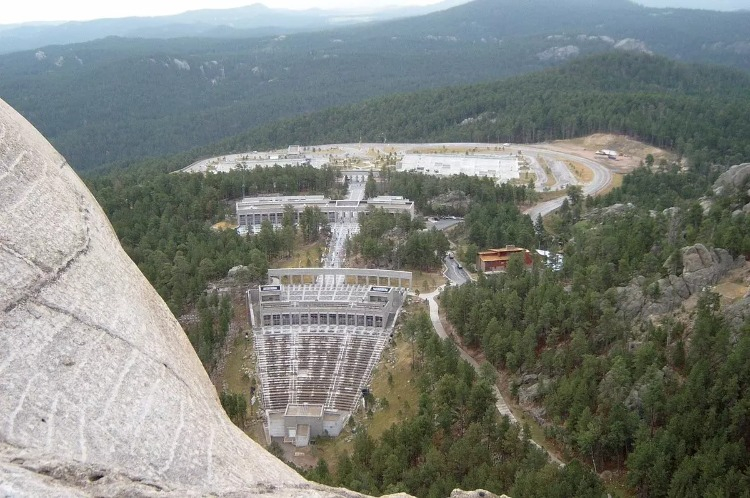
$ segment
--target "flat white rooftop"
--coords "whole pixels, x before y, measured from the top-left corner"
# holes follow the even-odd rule
[[[397,166],[397,170],[421,172],[427,174],[444,176],[457,175],[462,173],[471,176],[479,176],[492,178],[501,183],[520,178],[518,159],[514,156],[508,155],[499,156],[481,155],[435,154],[406,154]]]
[[[285,414],[288,416],[317,417],[322,417],[324,409],[323,405],[319,405],[309,404],[297,405],[291,404],[287,406]],[[309,425],[308,430],[309,432]]]
[[[281,211],[286,205],[291,205],[297,208],[303,207],[309,205],[314,205],[344,209],[349,209],[353,210],[362,209],[370,205],[385,206],[411,207],[413,202],[401,196],[380,196],[364,200],[333,200],[320,195],[290,196],[270,196],[246,197],[237,202],[237,210],[247,211],[248,210],[266,208],[277,208]]]
[[[263,206],[277,206],[282,207],[288,204],[327,204],[332,201],[322,195],[306,195],[304,196],[268,196],[246,197],[239,201],[238,205],[242,207]]]

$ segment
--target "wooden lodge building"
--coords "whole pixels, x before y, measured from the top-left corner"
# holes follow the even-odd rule
[[[508,245],[504,248],[487,250],[478,253],[476,263],[477,270],[487,273],[497,271],[505,271],[511,257],[517,254],[523,255],[524,264],[528,267],[533,264],[532,254],[529,250],[511,245]]]

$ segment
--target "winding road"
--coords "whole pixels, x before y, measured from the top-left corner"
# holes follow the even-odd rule
[[[549,159],[561,161],[571,161],[580,163],[589,168],[593,173],[593,178],[591,182],[582,185],[582,189],[584,196],[595,195],[607,188],[612,183],[612,173],[604,166],[596,161],[573,154],[550,150],[539,146],[523,146],[517,148],[525,154],[538,154]],[[529,215],[533,220],[540,214],[544,216],[557,209],[561,206],[565,197],[555,199],[537,204],[525,210],[524,213]]]
[[[468,362],[480,374],[480,364],[471,356],[450,336],[446,332],[439,314],[439,306],[436,299],[446,286],[440,286],[439,288],[430,293],[420,295],[419,297],[427,300],[429,311],[431,321],[435,330],[439,337],[453,341],[456,345],[461,358]],[[450,280],[452,285],[460,286],[471,280],[464,270],[457,267],[458,263],[454,259],[446,257],[444,261],[445,267],[444,276]],[[495,406],[501,416],[507,416],[510,422],[516,424],[520,423],[510,409],[499,388],[495,384],[492,386],[496,401]],[[561,466],[566,465],[559,458],[539,444],[536,440],[530,439],[531,443],[541,450],[547,453],[549,460]]]

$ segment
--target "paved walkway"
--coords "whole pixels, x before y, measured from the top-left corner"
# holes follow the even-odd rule
[[[434,329],[440,338],[454,340],[446,332],[440,319],[439,312],[439,307],[436,298],[445,287],[441,286],[431,293],[419,295],[419,297],[427,300],[429,307],[430,316]],[[511,423],[517,424],[519,423],[515,416],[510,409],[501,392],[495,383],[492,387],[496,398],[496,408],[501,415],[507,416]],[[474,367],[478,374],[480,372],[480,364],[471,356],[458,344],[454,341],[461,357]],[[544,448],[536,441],[531,438],[530,442],[543,451],[547,453],[549,459],[553,462],[561,466],[565,465],[560,459]]]

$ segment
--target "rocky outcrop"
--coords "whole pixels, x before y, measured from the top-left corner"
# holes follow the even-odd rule
[[[450,498],[509,498],[505,495],[498,496],[488,491],[483,490],[469,491],[465,491],[458,489],[451,492]]]
[[[744,164],[735,165],[725,172],[720,175],[714,183],[713,190],[715,195],[721,195],[730,194],[746,187],[748,182],[750,179],[750,163],[742,163]]]
[[[537,58],[542,61],[562,61],[580,55],[580,47],[573,45],[568,45],[561,47],[552,47],[536,54]]]
[[[681,249],[682,271],[680,275],[672,274],[649,284],[644,277],[640,276],[632,280],[629,285],[617,288],[619,310],[628,319],[642,319],[669,312],[677,308],[689,297],[716,283],[729,271],[743,264],[744,258],[735,259],[724,249],[708,249],[701,243]]]
[[[256,495],[323,497],[360,495],[309,483],[241,432],[224,414],[215,391],[183,331],[163,301],[124,252],[101,208],[66,162],[32,126],[5,103],[0,101],[0,328],[0,489],[5,496],[62,496],[115,495],[141,496]]]
[[[653,53],[647,46],[645,42],[641,40],[628,38],[618,41],[614,46],[615,49],[626,51],[638,52],[647,54],[652,55]]]
[[[455,190],[434,197],[430,202],[431,209],[436,212],[459,213],[467,212],[472,200],[462,191]]]
[[[732,330],[737,331],[741,330],[747,323],[750,318],[750,295],[745,295],[744,297],[730,304],[723,309],[723,315],[726,321]]]
[[[526,374],[520,377],[520,383],[518,387],[518,400],[521,405],[528,405],[534,402],[538,398],[540,389],[543,385],[544,379],[537,374]]]
[[[634,210],[635,209],[635,205],[631,203],[617,203],[606,207],[593,209],[585,214],[584,213],[583,219],[595,220],[599,221],[609,217],[620,217]]]
[[[744,163],[733,166],[719,176],[714,183],[713,188],[714,196],[728,196],[736,194],[744,190],[747,196],[750,196],[750,189],[748,189],[748,182],[750,179],[750,163]],[[733,211],[733,215],[745,214],[750,213],[750,203],[744,205],[736,202],[730,207]],[[708,214],[713,204],[713,198],[709,198],[700,199],[700,204],[703,209],[704,214]]]

